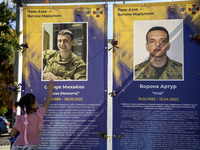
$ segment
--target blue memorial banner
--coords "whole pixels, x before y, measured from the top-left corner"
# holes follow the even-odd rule
[[[42,144],[37,148],[40,150],[61,150],[65,149],[72,150],[80,150],[84,149],[91,150],[98,150],[106,149],[106,140],[98,136],[98,132],[102,132],[106,133],[107,107],[107,91],[106,93],[107,85],[107,5],[84,5],[82,6],[74,5],[72,6],[25,6],[23,9],[23,42],[28,44],[28,48],[23,53],[23,62],[22,95],[29,93],[35,94],[37,101],[42,105],[45,101],[48,81],[50,77],[54,77],[55,84],[52,101],[44,118],[44,125],[42,131]],[[60,56],[60,52],[68,46],[70,47],[72,52],[67,59],[63,60]],[[69,37],[70,40],[62,40],[62,32],[73,33],[73,38]],[[63,44],[64,42],[69,44]]]
[[[183,2],[148,3],[140,4],[118,4],[113,8],[114,16],[114,40],[118,41],[117,47],[115,48],[113,58],[113,71],[114,77],[113,82],[113,121],[113,135],[119,135],[113,141],[113,150],[127,150],[146,149],[150,150],[161,149],[200,149],[200,113],[199,102],[200,94],[200,66],[200,45],[199,39],[200,31],[200,1],[185,1]]]

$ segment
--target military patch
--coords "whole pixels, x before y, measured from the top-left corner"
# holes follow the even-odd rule
[[[96,8],[96,11],[93,11],[93,15],[96,15],[96,17],[100,17],[100,14],[103,14],[103,11],[100,10],[100,8]]]
[[[82,11],[79,7],[78,9],[76,9],[74,13],[75,13],[75,17],[79,18],[82,17]]]
[[[192,8],[188,8],[188,11],[192,11],[192,14],[196,14],[197,11],[199,11],[199,7],[196,7],[196,4],[194,4],[193,3]]]
[[[86,15],[89,17],[91,14],[91,8],[86,8]]]
[[[186,10],[186,5],[180,5],[180,9],[181,13],[184,13]]]
[[[167,10],[168,15],[173,15],[177,14],[177,7],[178,9],[177,5],[171,5],[173,6],[169,6],[168,5]]]

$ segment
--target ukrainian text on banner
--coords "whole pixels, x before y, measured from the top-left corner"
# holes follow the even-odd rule
[[[47,113],[44,118],[44,126],[42,132],[42,144],[37,148],[42,150],[59,149],[86,149],[91,150],[106,149],[106,141],[96,135],[100,132],[106,132],[106,94],[105,89],[107,86],[107,71],[106,67],[107,55],[107,9],[106,5],[86,5],[82,6],[51,6],[30,6],[24,7],[23,14],[23,30],[24,42],[28,43],[29,48],[23,52],[23,94],[31,92],[36,95],[36,97],[40,104],[44,103],[47,91],[46,85],[50,77],[54,76],[56,85],[53,92],[53,98]],[[63,54],[69,54],[66,59]],[[73,38],[70,34],[73,33]],[[62,35],[66,33],[68,35]]]
[[[200,49],[199,45],[200,23],[199,9],[200,5],[199,1],[192,1],[188,2],[151,3],[137,4],[120,4],[113,7],[114,11],[114,40],[119,41],[114,51],[113,62],[114,77],[113,92],[114,99],[113,110],[114,119],[113,128],[113,134],[117,135],[113,140],[113,149],[116,150],[127,149],[125,150],[140,149],[200,149],[199,135],[200,131],[200,120],[199,116],[200,112],[199,105],[200,104],[199,97],[200,79],[199,74],[200,70],[198,64],[200,64]]]

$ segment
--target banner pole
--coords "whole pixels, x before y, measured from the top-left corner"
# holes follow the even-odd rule
[[[16,32],[18,36],[19,34],[20,30],[19,32],[20,17],[20,7],[22,7],[22,1],[20,0],[17,0],[13,2],[16,2],[17,5],[16,10]],[[18,84],[18,75],[19,59],[18,49],[16,46],[15,51],[15,58],[14,73],[14,82],[17,82]],[[18,93],[19,92],[13,92],[13,104],[17,101]],[[14,112],[12,115],[12,127],[14,123]]]

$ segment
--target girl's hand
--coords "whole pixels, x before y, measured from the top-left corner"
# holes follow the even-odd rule
[[[45,104],[44,102],[43,106],[47,112],[50,103],[51,103],[53,92],[53,90],[55,86],[55,84],[53,80],[50,80],[49,83],[49,85],[47,85],[47,94]]]
[[[49,85],[47,85],[47,89],[51,91],[53,91],[53,89],[55,86],[54,80],[50,80],[49,83]]]

